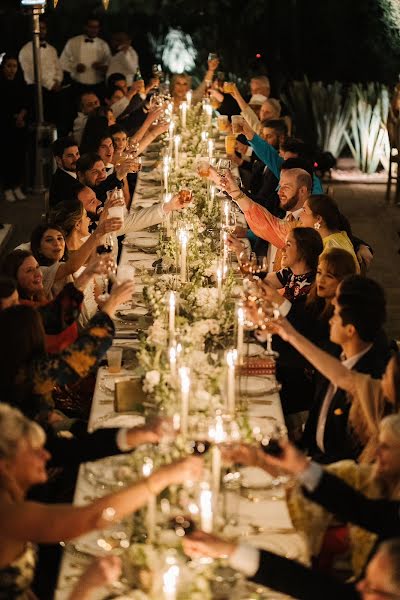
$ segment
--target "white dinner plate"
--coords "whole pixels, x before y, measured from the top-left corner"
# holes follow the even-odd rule
[[[261,376],[259,377],[251,376],[244,379],[243,387],[246,393],[250,396],[261,396],[272,392],[276,390],[276,382],[274,377],[270,378],[267,376]]]
[[[243,355],[246,356],[259,356],[263,354],[264,353],[264,349],[261,345],[254,343],[250,343],[248,344],[244,344],[244,350]]]

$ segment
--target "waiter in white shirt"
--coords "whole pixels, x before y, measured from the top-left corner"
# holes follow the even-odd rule
[[[117,32],[112,35],[111,40],[111,47],[114,53],[110,60],[107,71],[107,80],[113,73],[120,73],[125,76],[128,86],[132,84],[134,75],[139,66],[139,60],[137,52],[131,45],[132,40],[126,32]]]
[[[61,55],[60,60],[62,68],[69,73],[78,90],[81,94],[84,90],[90,89],[100,93],[102,85],[111,55],[110,49],[107,43],[98,37],[100,30],[100,20],[96,17],[89,17],[86,22],[85,27],[85,34],[76,36],[68,40]]]
[[[59,95],[63,78],[63,72],[56,49],[46,41],[47,33],[47,25],[45,20],[41,17],[39,26],[40,30],[39,36],[40,40],[40,50],[39,57],[41,68],[41,72],[45,118],[49,122],[57,122],[57,104],[59,100]],[[22,47],[19,53],[19,59],[26,83],[31,87],[35,84],[34,66],[33,59],[33,43],[30,41]]]

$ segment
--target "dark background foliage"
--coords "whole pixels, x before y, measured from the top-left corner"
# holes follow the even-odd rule
[[[272,77],[275,94],[287,79],[300,78],[306,73],[312,80],[332,81],[336,79],[344,82],[373,80],[391,84],[396,81],[400,63],[400,24],[389,22],[395,0],[133,0],[110,0],[109,11],[105,13],[99,0],[59,0],[56,11],[52,7],[52,0],[49,0],[48,17],[51,42],[60,50],[68,37],[80,32],[82,22],[89,13],[95,11],[102,15],[104,38],[112,31],[126,29],[132,34],[134,47],[139,51],[145,75],[155,60],[148,37],[149,32],[156,38],[165,34],[170,26],[179,27],[192,35],[194,43],[199,52],[197,62],[200,68],[204,65],[208,51],[217,51],[222,58],[221,69],[245,77],[251,72],[267,72]],[[29,20],[20,13],[18,0],[0,0],[0,51],[16,51],[29,37]]]

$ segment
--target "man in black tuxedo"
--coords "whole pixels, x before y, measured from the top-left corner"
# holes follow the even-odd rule
[[[80,155],[78,146],[73,137],[70,136],[57,139],[53,144],[52,149],[53,155],[57,165],[57,168],[52,178],[50,186],[49,195],[50,206],[54,206],[58,203],[72,198],[77,190],[81,187],[77,179],[76,166]]]
[[[345,279],[337,288],[336,297],[333,301],[334,307],[334,314],[330,322],[330,340],[342,350],[341,358],[343,363],[347,368],[368,374],[375,378],[381,378],[389,357],[389,348],[382,330],[386,315],[386,304],[384,292],[380,285],[370,279],[354,276]],[[302,448],[306,449],[309,455],[318,462],[329,463],[348,458],[356,460],[363,448],[358,446],[348,429],[348,420],[350,405],[345,392],[337,388],[322,375],[316,374],[316,391],[301,443]]]

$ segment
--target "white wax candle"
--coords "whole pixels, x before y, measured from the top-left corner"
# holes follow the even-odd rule
[[[226,355],[227,370],[226,375],[226,386],[227,408],[228,412],[234,417],[235,411],[235,355],[233,350],[229,350]]]
[[[186,275],[187,265],[187,254],[188,232],[185,230],[179,230],[180,252],[180,271],[181,283],[185,283],[187,279]]]
[[[207,127],[209,127],[211,126],[212,116],[212,106],[209,104],[205,104],[204,107],[204,111],[206,115],[206,121]]]
[[[169,358],[171,377],[174,379],[176,376],[177,356],[176,346],[171,346],[169,349]]]
[[[208,142],[208,153],[209,159],[212,159],[213,157],[214,145],[214,141],[211,139],[209,139]]]
[[[204,532],[208,533],[212,533],[213,529],[213,499],[212,492],[209,488],[208,483],[203,483],[205,484],[201,484],[201,488],[199,501],[200,509],[200,518],[201,528]]]
[[[227,240],[228,234],[225,230],[222,237],[223,241],[223,246],[222,267],[222,271],[223,279],[225,279],[227,272],[228,249],[227,244]]]
[[[167,164],[166,163],[163,167],[163,172],[164,188],[166,195],[168,192],[168,187],[169,169],[169,165]]]
[[[220,491],[221,473],[221,466],[222,462],[221,457],[221,450],[219,444],[225,441],[226,435],[224,430],[222,417],[218,415],[213,426],[209,429],[209,437],[214,443],[212,450],[212,489],[213,511],[214,519],[217,514],[219,491]]]
[[[186,438],[188,431],[189,400],[190,388],[191,383],[190,378],[190,369],[186,367],[180,367],[179,372],[181,395],[181,410],[180,427],[182,436]]]
[[[222,268],[220,267],[218,267],[216,273],[217,284],[218,298],[218,303],[221,303],[222,299],[222,281],[223,277]]]
[[[238,360],[238,364],[242,364],[243,357],[244,337],[244,310],[242,306],[239,306],[237,312],[237,346]]]
[[[167,237],[171,237],[171,212],[167,212],[169,213],[166,216],[166,233]],[[165,194],[164,195],[164,204],[166,204],[170,202],[172,198],[172,193],[167,193]]]
[[[171,117],[171,119],[169,125],[169,152],[172,156],[172,151],[174,136],[175,124]]]
[[[204,131],[202,131],[201,134],[201,141],[204,143],[206,143],[208,138],[208,132]]]
[[[171,346],[175,337],[175,325],[176,303],[176,298],[175,293],[174,291],[170,291],[169,296],[169,341]]]
[[[171,565],[168,570],[164,572],[163,577],[163,592],[164,600],[176,600],[177,594],[177,586],[179,575],[180,570],[178,565]]]
[[[230,207],[230,203],[228,200],[224,200],[223,207],[224,221],[223,225],[226,227],[230,226],[229,225]]]
[[[186,94],[186,98],[188,109],[192,108],[191,107],[192,101],[192,92],[190,89]]]
[[[147,539],[147,543],[153,543],[155,538],[156,518],[156,495],[151,495],[148,501],[147,507],[146,520]],[[150,476],[153,470],[153,462],[151,458],[146,458],[142,468],[143,476],[147,478]]]
[[[221,451],[219,446],[215,445],[212,449],[212,492],[213,510],[217,513],[218,500],[220,488],[221,472]]]
[[[212,184],[208,187],[209,193],[209,198],[208,209],[209,213],[211,213],[213,209],[215,194],[215,188],[214,184]]]
[[[180,104],[181,118],[181,124],[183,129],[186,129],[187,119],[187,106],[188,106],[186,101],[184,101]]]
[[[179,167],[179,148],[181,140],[181,136],[179,135],[175,135],[174,139],[174,143],[175,161],[175,168],[178,169]]]

